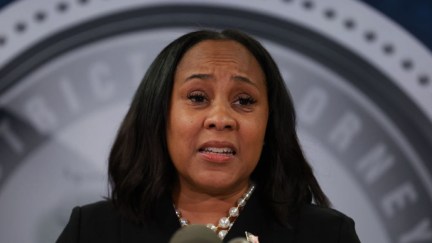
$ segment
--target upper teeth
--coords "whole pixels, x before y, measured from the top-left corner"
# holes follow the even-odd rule
[[[207,147],[209,148],[204,148],[203,151],[205,152],[220,153],[234,153],[234,151],[230,148],[219,148]]]

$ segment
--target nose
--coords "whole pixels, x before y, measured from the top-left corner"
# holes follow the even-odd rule
[[[231,112],[229,105],[227,105],[219,103],[214,103],[211,107],[207,116],[204,122],[204,124],[205,128],[210,129],[214,129],[218,131],[229,130],[234,130],[238,127],[236,119],[232,116]]]

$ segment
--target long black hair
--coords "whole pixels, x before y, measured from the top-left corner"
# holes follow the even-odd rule
[[[164,48],[149,67],[135,94],[130,107],[120,127],[110,153],[108,170],[111,189],[111,199],[120,212],[128,218],[138,222],[152,217],[153,210],[162,196],[171,192],[176,176],[176,171],[170,159],[167,147],[166,134],[167,120],[171,95],[176,67],[186,51],[198,43],[207,40],[231,40],[240,43],[252,53],[260,65],[265,75],[268,95],[269,117],[265,137],[265,144],[258,164],[251,176],[253,180],[264,194],[264,199],[281,223],[285,222],[289,214],[293,214],[303,205],[311,202],[313,197],[317,205],[329,207],[329,201],[321,189],[301,149],[296,132],[296,121],[295,112],[292,100],[276,64],[271,56],[259,42],[242,32],[235,30],[226,30],[219,32],[207,30],[202,30],[185,34],[172,42]]]

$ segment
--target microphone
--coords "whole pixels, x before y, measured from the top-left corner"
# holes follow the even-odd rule
[[[203,225],[187,225],[187,226],[180,228],[171,238],[169,242],[170,243],[221,243],[223,242],[219,238],[215,233],[215,232]]]

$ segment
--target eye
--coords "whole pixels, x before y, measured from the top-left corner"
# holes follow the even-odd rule
[[[235,101],[234,104],[236,104],[242,106],[248,106],[252,105],[256,103],[256,100],[252,97],[249,95],[244,94],[240,95]]]
[[[193,103],[202,103],[207,101],[208,99],[205,93],[201,91],[193,91],[187,95],[187,98]]]

